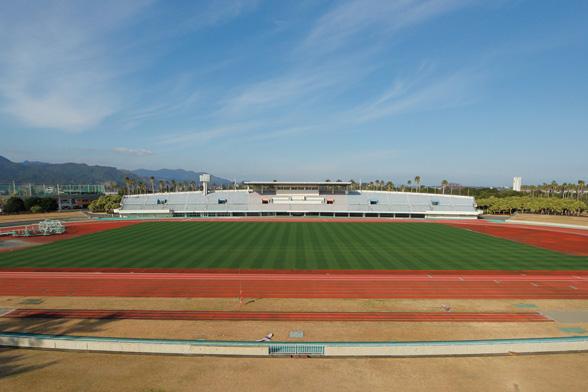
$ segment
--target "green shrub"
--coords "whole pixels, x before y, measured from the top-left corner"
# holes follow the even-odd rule
[[[3,206],[3,212],[8,214],[12,213],[16,213],[26,211],[25,206],[25,205],[22,199],[18,197],[11,197],[6,200],[6,201]]]
[[[121,195],[105,195],[91,202],[89,206],[90,211],[95,212],[103,212],[112,213],[114,209],[119,208],[122,197]]]
[[[40,213],[45,212],[43,208],[44,207],[42,207],[38,205],[35,205],[31,207],[30,210],[32,213]]]

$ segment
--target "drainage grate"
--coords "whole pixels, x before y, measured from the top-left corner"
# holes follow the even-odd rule
[[[324,345],[298,344],[273,344],[269,346],[269,355],[317,355],[321,356],[324,355]]]

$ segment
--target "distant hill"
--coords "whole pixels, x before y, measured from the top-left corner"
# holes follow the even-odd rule
[[[180,169],[176,170],[163,169],[159,170],[149,170],[141,169],[133,171],[118,169],[114,167],[91,165],[76,163],[63,163],[57,164],[31,161],[13,162],[4,157],[0,156],[0,183],[10,183],[15,182],[19,184],[27,183],[40,184],[103,184],[109,182],[114,182],[123,185],[126,177],[147,182],[150,176],[154,176],[158,180],[195,181],[199,183],[200,172],[188,171]],[[216,185],[222,185],[231,184],[229,180],[217,177],[211,175],[211,182]]]
[[[124,184],[124,177],[129,177],[138,179],[138,176],[129,171],[106,166],[91,166],[86,164],[72,163],[64,163],[56,164],[40,162],[26,161],[19,163],[10,161],[4,157],[0,156],[0,183],[9,183],[13,182],[20,183],[49,184],[101,184],[114,181],[120,184]]]
[[[199,177],[204,172],[198,172],[181,169],[162,169],[156,170],[138,169],[131,172],[143,178],[155,177],[156,181],[161,180],[169,181],[174,180],[179,181],[190,182],[194,181],[198,184],[200,184]],[[214,185],[228,185],[232,183],[232,181],[227,179],[218,177],[211,175],[211,183]]]

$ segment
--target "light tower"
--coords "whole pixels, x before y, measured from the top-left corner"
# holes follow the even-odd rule
[[[208,184],[210,181],[210,175],[205,173],[202,173],[199,178],[201,183],[202,183],[203,189],[203,194],[206,195],[208,194]]]

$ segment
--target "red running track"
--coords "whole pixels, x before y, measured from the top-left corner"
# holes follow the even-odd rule
[[[334,273],[316,272],[291,274],[266,272],[197,272],[173,273],[169,272],[147,273],[96,272],[36,272],[0,271],[0,295],[11,296],[102,296],[129,297],[218,297],[265,298],[434,298],[493,299],[588,299],[588,271],[556,272],[536,272],[516,273],[484,271],[453,272],[413,271],[384,271],[368,273]]]
[[[8,318],[30,318],[117,319],[164,320],[205,320],[292,321],[383,321],[406,322],[548,322],[552,320],[537,312],[505,312],[487,313],[465,312],[454,313],[450,312],[250,312],[228,311],[167,311],[145,310],[82,310],[60,309],[16,309],[2,316]]]
[[[584,229],[561,228],[559,227],[512,224],[472,221],[457,222],[444,222],[448,225],[477,232],[484,234],[551,250],[579,256],[588,256],[588,230]]]

